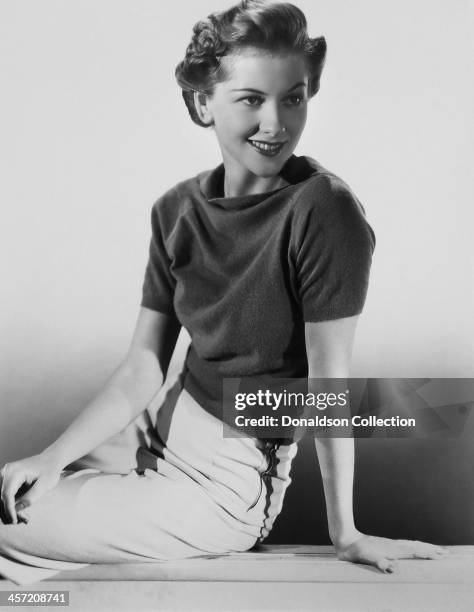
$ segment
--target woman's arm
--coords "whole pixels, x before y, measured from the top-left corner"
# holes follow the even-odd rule
[[[163,383],[180,329],[180,324],[174,317],[141,307],[129,350],[124,360],[101,391],[84,409],[57,440],[38,455],[19,461],[7,464],[2,471],[2,482],[1,497],[7,517],[16,523],[15,496],[22,485],[33,485],[22,498],[23,507],[28,506],[47,490],[55,485],[62,469],[67,465],[91,451],[104,441],[122,430],[146,408]]]
[[[323,481],[327,512],[329,533],[334,545],[343,545],[348,541],[352,541],[357,534],[353,516],[353,500],[354,444],[352,437],[336,438],[330,437],[315,437],[315,443]],[[317,323],[305,323],[305,334],[309,379],[331,378],[344,379],[348,377],[353,342],[358,316]],[[337,408],[339,417],[350,416],[350,408]]]
[[[413,558],[436,559],[447,553],[446,549],[422,542],[406,540],[393,540],[365,535],[357,530],[354,523],[353,508],[354,443],[352,437],[340,438],[316,436],[315,443],[323,481],[330,537],[335,547],[338,558],[349,561],[373,565],[382,571],[390,573],[394,571],[392,560],[402,558]],[[325,378],[347,379],[349,375],[350,362],[355,331],[358,317],[354,316],[335,320],[315,323],[305,323],[305,337],[310,379]],[[337,407],[338,416],[345,416],[350,419],[350,410],[348,406],[345,415],[341,412],[345,409]]]
[[[122,430],[146,408],[163,383],[176,342],[180,327],[176,319],[164,314],[141,307],[129,350],[125,358],[98,395],[93,399],[54,443],[44,450],[43,454],[49,456],[62,468],[83,456],[107,439]]]

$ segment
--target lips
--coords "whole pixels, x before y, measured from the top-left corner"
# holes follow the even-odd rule
[[[272,143],[263,141],[251,140],[249,138],[248,142],[255,150],[264,155],[269,156],[275,156],[279,154],[287,142],[280,142]]]

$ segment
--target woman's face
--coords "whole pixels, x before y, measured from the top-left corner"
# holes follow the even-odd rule
[[[213,94],[207,97],[203,109],[206,120],[212,122],[222,153],[227,177],[237,183],[255,184],[276,177],[296,147],[305,125],[307,112],[308,73],[304,58],[297,54],[270,54],[249,47],[239,53],[221,58],[228,78],[216,85]]]

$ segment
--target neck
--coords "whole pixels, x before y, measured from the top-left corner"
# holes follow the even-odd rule
[[[237,197],[262,193],[275,190],[290,184],[282,176],[278,175],[267,177],[262,177],[248,173],[237,173],[229,171],[225,163],[224,186],[224,197]]]

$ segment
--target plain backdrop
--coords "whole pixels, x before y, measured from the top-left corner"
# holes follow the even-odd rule
[[[229,7],[223,0],[70,0],[0,0],[0,154],[1,176],[0,269],[0,464],[38,451],[54,439],[107,379],[125,353],[138,312],[150,233],[149,215],[153,202],[174,183],[221,163],[214,134],[191,123],[174,79],[174,67],[182,59],[194,22],[215,10]],[[472,5],[463,0],[298,0],[308,19],[310,35],[325,35],[329,50],[320,91],[310,104],[308,125],[296,153],[309,155],[343,178],[360,198],[377,237],[369,294],[356,336],[352,375],[362,377],[472,377],[474,368],[473,207],[471,170],[472,156]],[[423,501],[432,508],[434,489],[456,476],[472,508],[472,489],[463,478],[469,455],[468,442],[430,446],[399,441],[361,452],[368,466],[391,457],[409,454],[411,467],[442,453],[444,470],[430,485],[421,473],[408,475],[413,487],[402,496],[406,501],[422,481],[430,487]],[[405,482],[406,470],[379,480],[364,498],[370,506],[375,489],[387,501],[388,480]],[[311,451],[308,446],[298,470],[305,472]],[[444,531],[438,518],[428,536]],[[308,495],[296,483],[293,495]],[[282,538],[302,538],[287,529]],[[453,503],[459,503],[459,489],[454,488]]]

